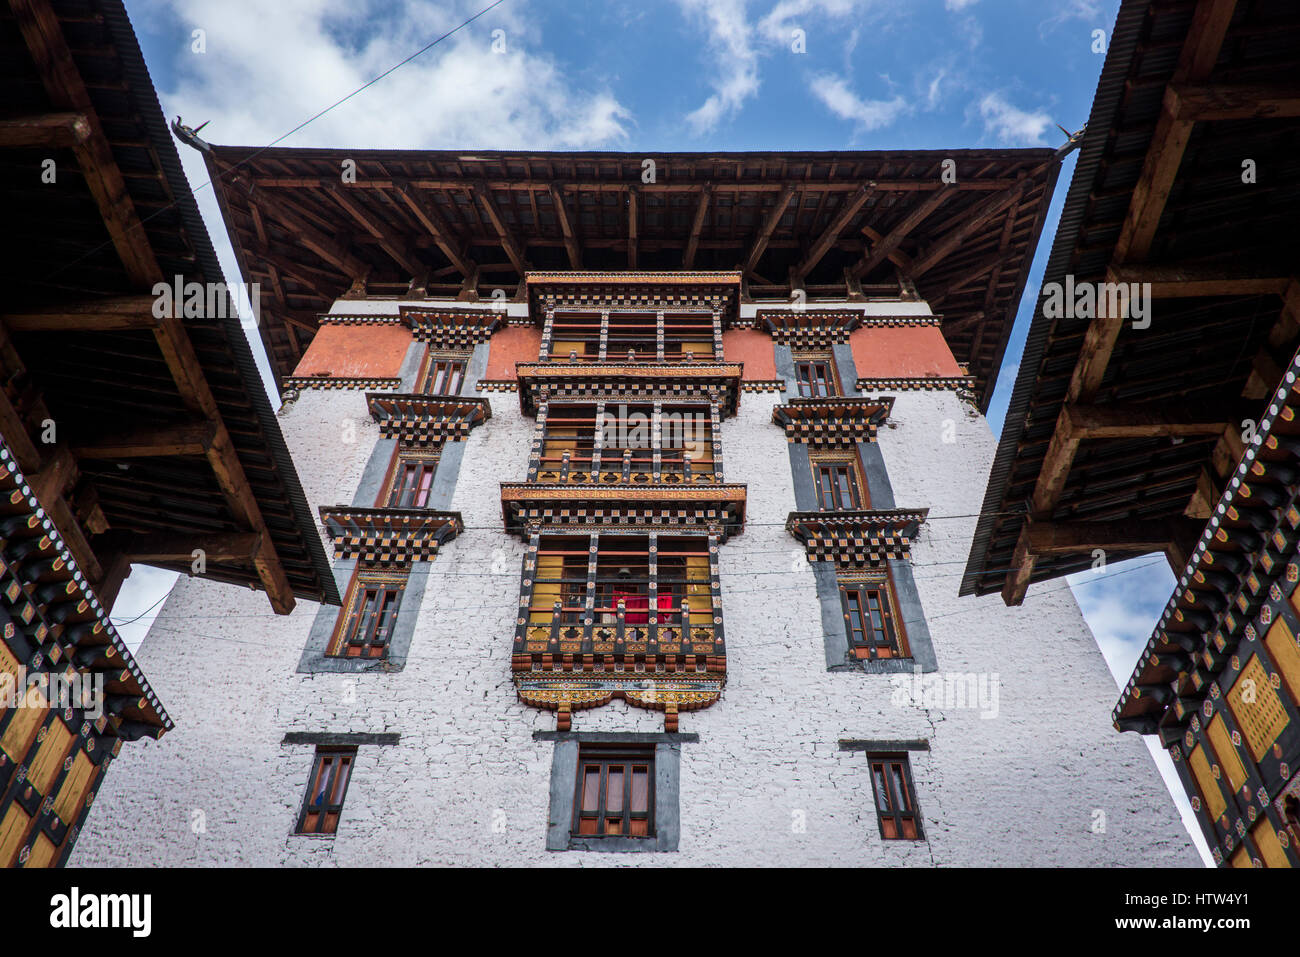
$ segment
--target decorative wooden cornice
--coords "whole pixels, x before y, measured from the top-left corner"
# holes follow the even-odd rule
[[[1112,715],[1116,729],[1161,734],[1167,745],[1178,738],[1188,718],[1176,704],[1180,698],[1195,705],[1225,671],[1234,674],[1241,664],[1239,645],[1255,641],[1284,616],[1282,607],[1300,580],[1300,562],[1295,558],[1300,541],[1300,399],[1300,354],[1296,354],[1259,424],[1255,441],[1249,445],[1198,541]]]
[[[916,510],[894,509],[812,512],[791,512],[787,519],[786,530],[804,545],[809,561],[831,561],[840,566],[851,567],[882,564],[890,559],[908,559],[910,544],[928,514],[928,509]]]
[[[786,387],[786,382],[782,379],[775,379],[771,380],[742,380],[741,385],[741,391],[744,393],[760,393],[783,392]]]
[[[582,400],[609,397],[624,401],[634,401],[699,399],[708,400],[716,393],[721,404],[723,416],[734,414],[738,404],[742,371],[741,364],[720,362],[707,363],[609,362],[537,362],[516,364],[522,409],[526,415],[534,415],[539,401],[548,396],[553,399]]]
[[[355,558],[367,563],[383,565],[402,565],[435,558],[439,547],[457,536],[464,529],[460,512],[444,512],[414,508],[358,508],[336,506],[320,508],[320,515],[327,532],[334,541],[335,558],[344,559]]]
[[[518,391],[518,382],[513,379],[479,379],[475,385],[476,391],[493,393],[494,392],[502,393]]]
[[[0,435],[0,594],[3,598],[5,640],[31,671],[103,673],[104,690],[126,704],[114,711],[108,708],[92,725],[100,734],[110,727],[121,739],[158,738],[174,726],[88,583],[62,536],[43,508],[4,438]],[[19,654],[19,631],[29,648],[26,657]]]
[[[776,343],[800,348],[821,348],[835,344],[848,342],[849,333],[861,324],[862,312],[839,312],[796,310],[758,310],[752,327],[768,332]]]
[[[738,311],[741,274],[737,272],[529,272],[524,280],[531,300],[546,309],[593,307],[689,308],[723,312],[724,323],[729,323]]]
[[[367,401],[371,416],[380,424],[380,434],[385,438],[396,438],[406,444],[420,446],[439,445],[446,441],[461,441],[467,438],[471,429],[491,417],[491,407],[487,399],[453,397],[400,393],[367,393]]]
[[[394,389],[400,387],[402,379],[383,377],[331,377],[324,374],[304,377],[290,377],[285,379],[286,391],[309,389],[338,389],[347,390],[370,389]]]
[[[673,487],[583,486],[525,483],[501,483],[503,515],[507,531],[522,536],[539,529],[619,527],[656,531],[701,532],[712,531],[726,538],[743,530],[748,488],[742,484]]]
[[[439,309],[402,306],[401,317],[411,328],[415,339],[438,349],[468,349],[489,339],[494,331],[505,323],[505,312],[497,311],[458,309]]]
[[[796,398],[774,408],[772,422],[783,427],[789,442],[800,442],[815,446],[853,446],[860,442],[875,441],[877,428],[888,418],[894,400],[890,397],[876,399],[868,398],[833,397],[829,398]]]
[[[396,314],[385,314],[365,313],[355,314],[333,313],[322,313],[317,316],[319,325],[399,325],[404,323],[403,316]]]
[[[975,382],[974,377],[908,377],[906,378],[859,378],[856,382],[856,387],[860,392],[897,391],[931,391],[950,390],[974,394]]]

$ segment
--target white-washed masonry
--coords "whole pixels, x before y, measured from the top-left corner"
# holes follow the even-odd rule
[[[342,674],[301,669],[319,609],[305,600],[286,618],[269,613],[262,595],[196,579],[179,580],[137,656],[175,721],[175,731],[127,750],[103,787],[71,861],[77,865],[420,865],[1114,865],[1197,866],[1198,859],[1141,741],[1114,733],[1108,715],[1116,687],[1067,587],[1037,589],[1020,608],[1006,608],[998,597],[956,598],[996,442],[982,416],[952,390],[899,391],[876,444],[897,506],[930,509],[911,546],[910,565],[934,660],[918,673],[830,669],[816,571],[783,525],[797,504],[788,442],[771,415],[785,395],[744,394],[737,415],[721,423],[728,481],[748,484],[747,528],[721,548],[721,597],[729,647],[727,685],[719,703],[681,717],[679,760],[679,840],[673,853],[600,853],[546,850],[556,715],[521,704],[509,668],[524,545],[502,529],[499,482],[525,480],[533,423],[521,414],[517,394],[487,393],[492,415],[465,438],[454,484],[435,506],[460,512],[466,529],[428,561],[422,595],[400,609],[415,622],[402,670]],[[362,390],[305,390],[281,411],[282,426],[312,508],[353,502],[380,441]],[[294,835],[313,759],[313,745],[284,742],[334,733],[397,742],[360,746],[337,835]],[[863,745],[842,742],[894,742],[907,748],[925,840],[882,840]],[[664,715],[615,703],[573,715],[573,731],[663,733]],[[922,303],[851,305],[883,316],[927,311]],[[398,303],[348,301],[335,311],[397,312]]]

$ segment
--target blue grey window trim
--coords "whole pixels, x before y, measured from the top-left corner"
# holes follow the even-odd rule
[[[856,386],[857,379],[856,366],[850,345],[846,343],[832,345],[832,355],[841,387],[842,394],[846,396],[855,396],[860,394]]]
[[[311,745],[325,747],[370,746],[393,746],[399,743],[401,733],[376,733],[354,732],[329,733],[324,732],[287,732],[281,743],[283,745]]]
[[[840,751],[858,752],[883,753],[906,751],[930,751],[930,745],[928,739],[841,739],[837,742]]]
[[[534,739],[554,741],[546,847],[549,851],[642,852],[674,852],[678,850],[680,831],[680,796],[679,791],[681,743],[699,739],[694,734],[634,734],[555,732],[534,732]],[[574,804],[577,781],[579,750],[581,744],[615,744],[655,745],[655,834],[652,838],[608,837],[576,837],[572,835]]]
[[[413,392],[416,386],[418,375],[428,348],[424,342],[413,341],[409,347],[399,370],[400,387],[395,391],[407,393]]]
[[[486,373],[490,347],[488,342],[476,344],[468,361],[461,391],[463,395],[473,394],[478,382]]]
[[[352,502],[353,508],[373,508],[376,504],[398,443],[397,439],[389,438],[379,438],[376,443],[368,460]]]
[[[798,385],[795,375],[794,362],[791,347],[774,343],[774,360],[776,375],[785,381],[785,397],[798,397]]]
[[[429,562],[412,562],[386,657],[377,659],[369,659],[328,656],[326,652],[339,617],[347,608],[320,604],[311,627],[306,646],[300,658],[296,673],[338,673],[397,672],[404,669],[430,573]],[[347,589],[357,565],[355,558],[335,561],[334,570],[340,593],[346,597]]]

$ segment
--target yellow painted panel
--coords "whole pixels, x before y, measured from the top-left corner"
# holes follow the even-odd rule
[[[1246,770],[1236,749],[1233,745],[1225,724],[1218,714],[1207,725],[1206,731],[1221,768],[1228,778],[1232,791],[1237,792],[1246,781]]]
[[[581,357],[586,354],[586,343],[579,341],[553,340],[550,353],[551,356],[557,359],[561,359],[566,358],[572,351]]]
[[[62,783],[54,804],[54,811],[65,824],[72,825],[80,813],[92,780],[95,766],[82,750],[77,750],[72,769]]]
[[[1226,800],[1218,781],[1213,777],[1208,759],[1199,743],[1188,756],[1188,763],[1211,819],[1217,820],[1226,809]]]
[[[39,748],[29,771],[28,780],[43,795],[48,795],[73,742],[73,735],[61,720],[55,720],[50,726],[45,740]]]
[[[1287,868],[1291,867],[1284,850],[1278,839],[1272,824],[1266,819],[1261,819],[1250,831],[1251,838],[1258,849],[1267,868]]]
[[[4,641],[0,640],[0,713],[7,710],[10,691],[16,692],[15,686],[20,668],[20,664],[17,658],[13,655]],[[7,675],[13,681],[7,681],[3,678]]]
[[[0,867],[9,867],[14,861],[30,824],[30,816],[14,802],[9,808],[0,824]]]
[[[712,628],[713,609],[709,578],[709,560],[707,556],[687,556],[687,575],[690,582],[687,588],[687,596],[691,609],[691,626]]]
[[[1253,867],[1253,863],[1248,853],[1243,845],[1239,845],[1236,851],[1234,851],[1230,858],[1230,866],[1234,868],[1249,868]]]
[[[538,579],[559,579],[563,574],[563,555],[538,555],[532,599],[532,604],[535,610],[530,613],[530,624],[542,624],[551,622],[554,602],[560,599],[562,586],[559,582],[542,582]]]
[[[1290,721],[1281,699],[1270,683],[1264,667],[1258,656],[1252,656],[1227,694],[1228,704],[1256,762],[1265,754]]]
[[[57,848],[45,834],[38,834],[25,867],[30,868],[44,868],[52,866],[56,854]]]
[[[14,762],[22,762],[47,714],[47,700],[34,686],[28,690],[23,706],[18,708],[0,741],[0,747]]]
[[[1288,690],[1293,701],[1300,705],[1300,649],[1292,633],[1283,619],[1278,618],[1268,632],[1264,641],[1266,647],[1280,673],[1283,684]],[[1294,594],[1300,594],[1299,587]]]

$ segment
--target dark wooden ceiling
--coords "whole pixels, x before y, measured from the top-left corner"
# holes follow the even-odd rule
[[[820,297],[893,296],[912,288],[946,317],[944,330],[959,362],[967,364],[986,403],[995,380],[1059,167],[1059,154],[1049,149],[903,152],[657,154],[335,150],[214,146],[205,155],[246,282],[260,282],[264,294],[262,335],[278,377],[289,376],[315,332],[317,315],[343,294],[486,296],[499,287],[513,296],[525,270],[743,270],[751,299],[790,301],[792,286],[802,286],[811,302]],[[342,180],[347,160],[355,164],[355,183]],[[945,160],[951,160],[956,183],[943,182]],[[643,181],[647,160],[654,161],[654,182]]]
[[[960,593],[1002,592],[1009,602],[1019,603],[1028,584],[1092,567],[1099,546],[1110,562],[1164,549],[1177,569],[1250,437],[1245,420],[1257,421],[1296,344],[1300,323],[1295,224],[1300,211],[1300,97],[1300,6],[1289,0],[1130,0],[1122,5],[1044,282],[1153,281],[1150,327],[1084,318],[1048,318],[1039,299]],[[1242,181],[1248,159],[1257,181]],[[1062,428],[1064,409],[1074,431]]]

